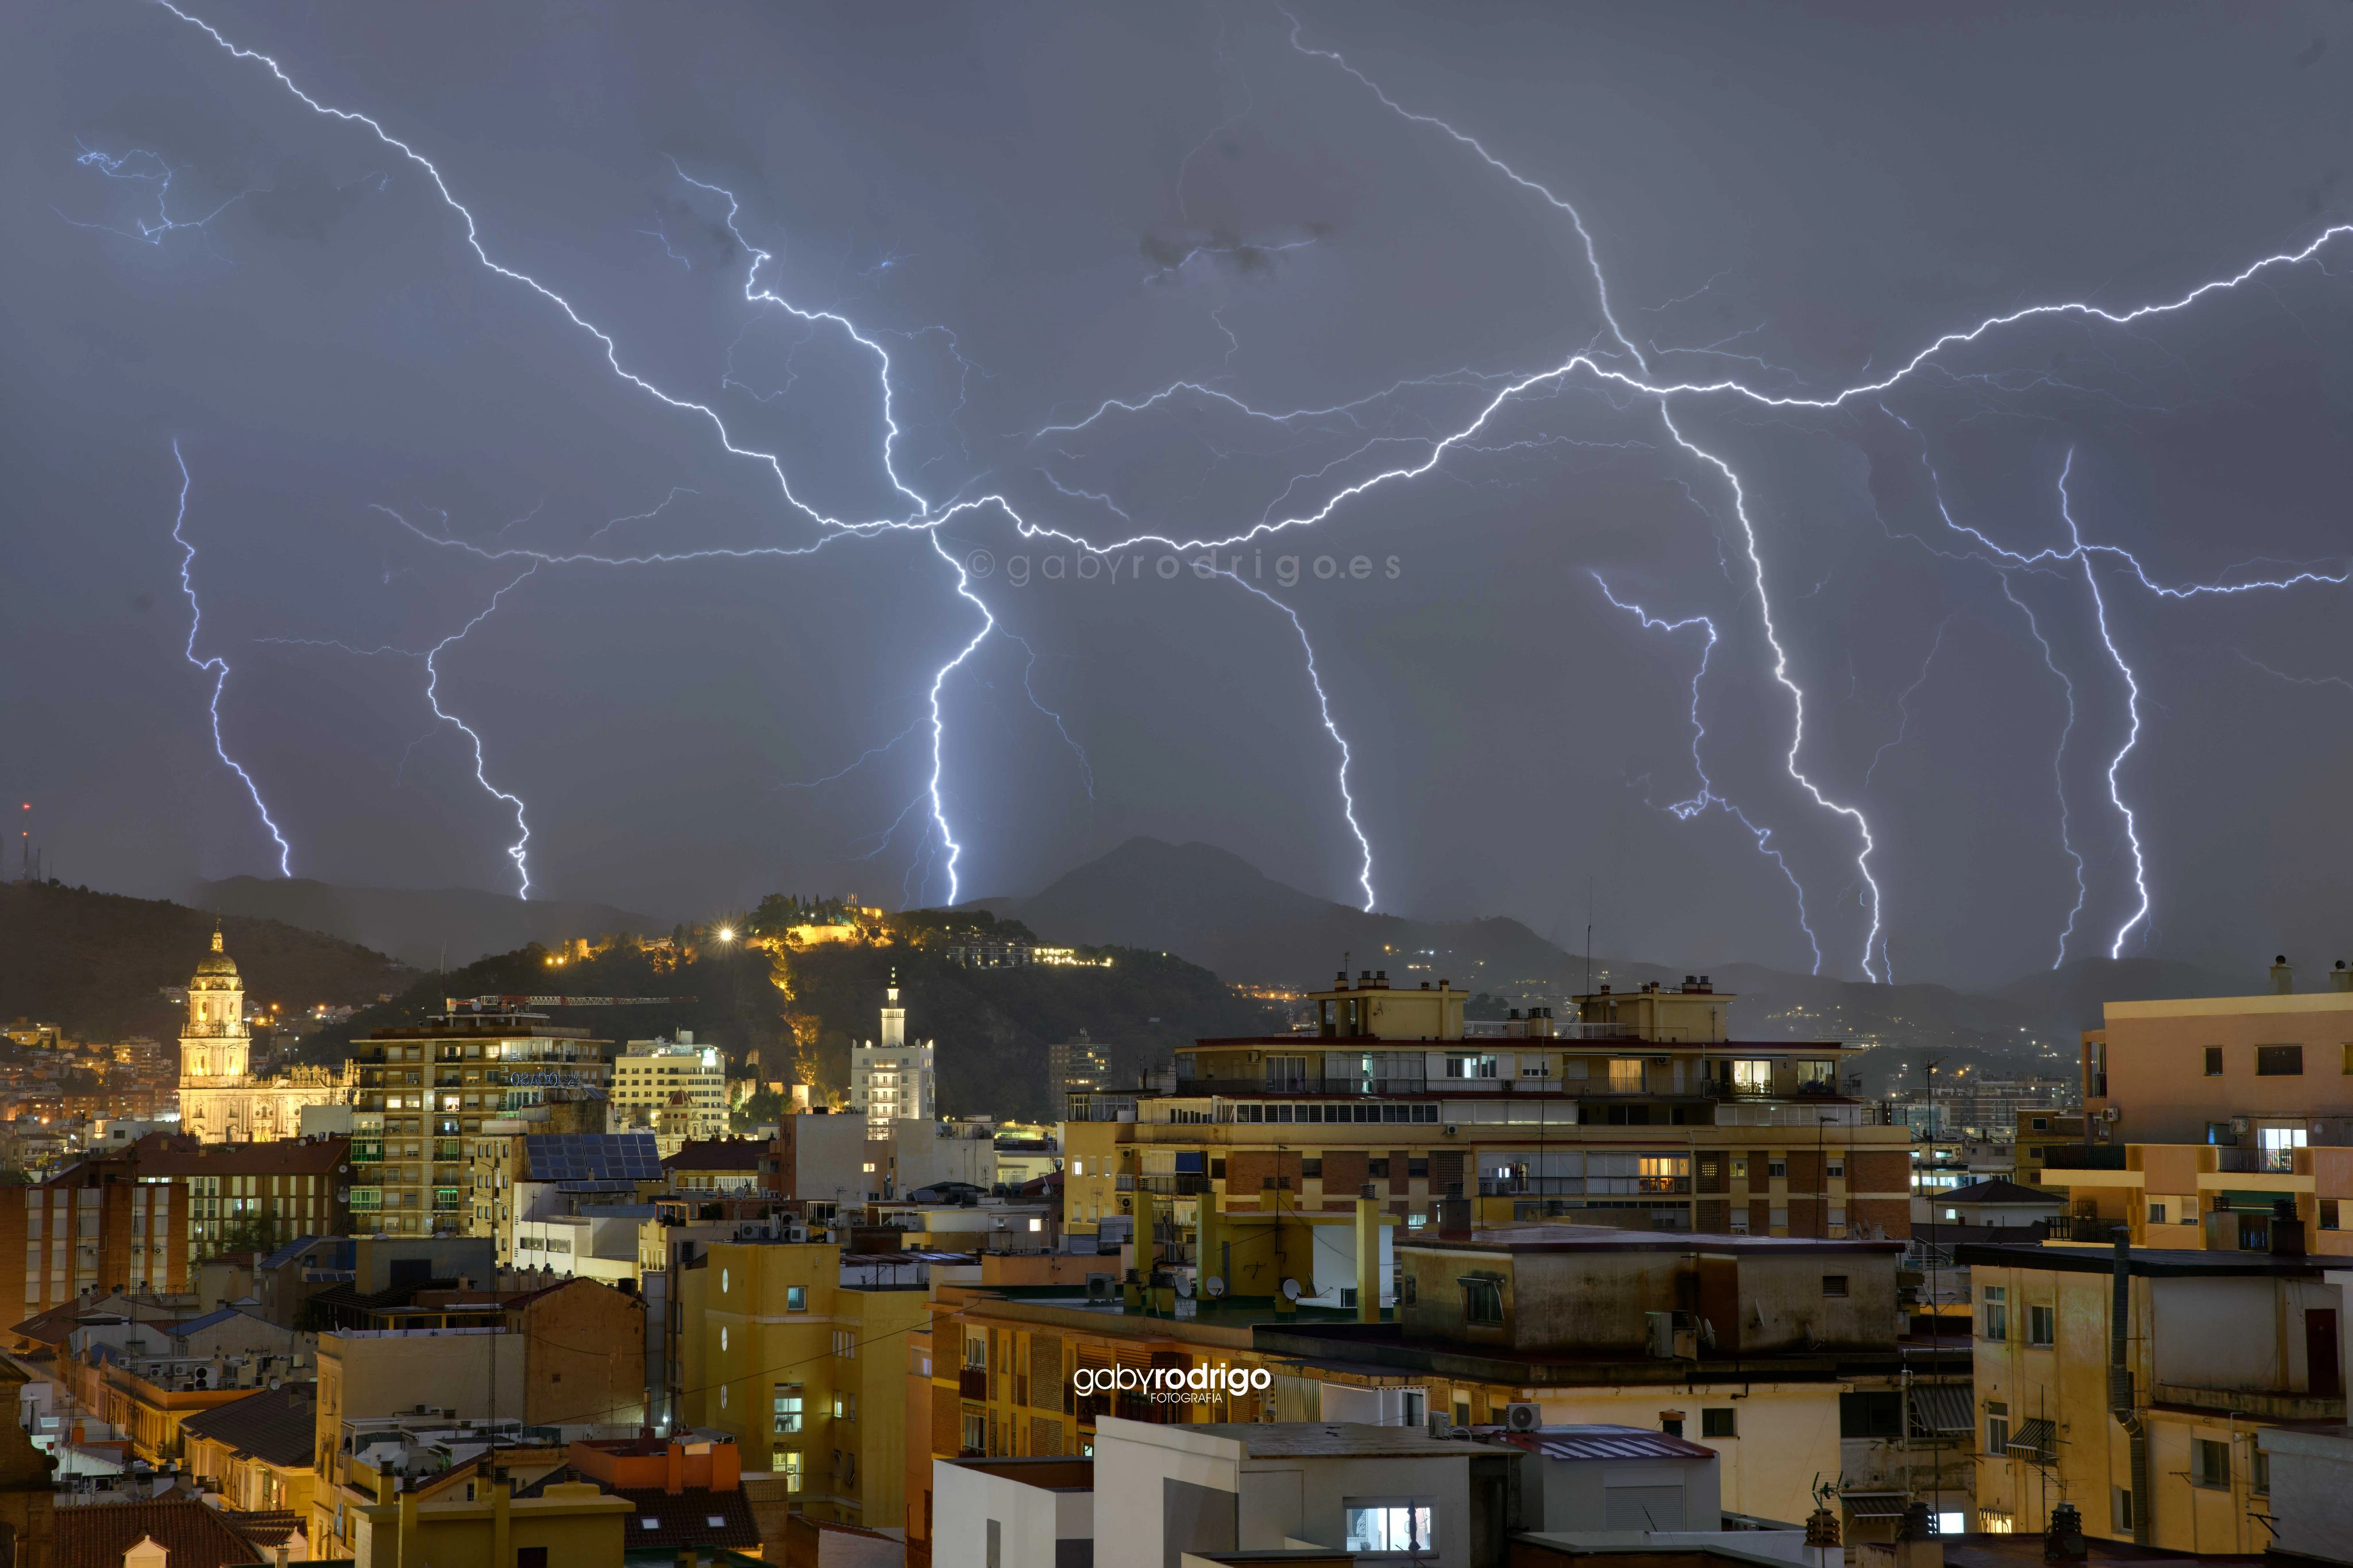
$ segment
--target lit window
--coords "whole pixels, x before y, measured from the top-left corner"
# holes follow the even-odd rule
[[[802,1430],[803,1408],[803,1393],[800,1385],[776,1385],[773,1400],[773,1427],[777,1434],[797,1434]]]
[[[798,1450],[779,1449],[772,1451],[772,1470],[783,1477],[787,1492],[797,1493],[802,1489],[802,1457]]]
[[[1352,1552],[1426,1552],[1433,1550],[1433,1509],[1430,1505],[1408,1502],[1367,1504],[1350,1499],[1344,1505],[1345,1538],[1344,1549]]]
[[[795,1312],[806,1310],[806,1287],[797,1285],[786,1287],[786,1310]]]

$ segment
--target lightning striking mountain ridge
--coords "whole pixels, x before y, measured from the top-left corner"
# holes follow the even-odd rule
[[[1235,571],[1218,571],[1214,574],[1227,577],[1250,594],[1274,606],[1288,618],[1302,645],[1309,681],[1315,691],[1321,722],[1340,752],[1338,784],[1346,823],[1358,846],[1361,857],[1357,883],[1364,895],[1363,910],[1371,913],[1377,901],[1373,883],[1374,855],[1370,841],[1358,822],[1347,777],[1353,758],[1352,750],[1332,716],[1330,700],[1320,676],[1312,642],[1294,607],[1244,579]]]
[[[231,669],[226,659],[218,656],[199,658],[195,648],[201,630],[201,608],[193,583],[193,563],[197,551],[183,532],[193,480],[176,437],[171,445],[182,479],[172,537],[185,551],[179,576],[193,616],[185,652],[187,661],[202,671],[214,674],[214,684],[208,705],[212,735],[218,759],[243,781],[263,825],[277,846],[280,877],[290,877],[290,846],[275,822],[250,773],[227,752],[221,731],[219,704]]]

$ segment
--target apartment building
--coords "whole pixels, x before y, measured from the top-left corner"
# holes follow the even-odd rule
[[[1979,1516],[1988,1528],[2039,1529],[2063,1497],[2077,1503],[2087,1535],[2181,1552],[2260,1552],[2267,1546],[2270,1480],[2260,1434],[2276,1428],[2300,1432],[2343,1425],[2347,1316],[2340,1282],[2316,1259],[2294,1254],[2064,1245],[1961,1247],[1975,1289]]]
[[[906,1335],[928,1323],[926,1292],[921,1284],[849,1283],[840,1247],[828,1244],[716,1242],[673,1274],[682,1330],[680,1426],[729,1432],[752,1464],[762,1459],[805,1514],[814,1519],[875,1529],[901,1528],[905,1506]]]
[[[353,1043],[353,1179],[350,1201],[356,1226],[390,1235],[466,1234],[479,1222],[471,1162],[486,1124],[554,1100],[592,1102],[601,1114],[610,1087],[609,1045],[572,1027],[550,1025],[543,1014],[452,1002],[445,1014],[428,1017],[422,1026],[387,1029]]]
[[[1108,1270],[1090,1285],[938,1282],[928,1339],[931,1458],[1086,1456],[1104,1418],[1161,1424],[1312,1420],[1419,1428],[1435,1418],[1469,1429],[1501,1425],[1513,1405],[1532,1405],[1543,1424],[1631,1426],[1704,1446],[1720,1458],[1723,1507],[1767,1518],[1805,1519],[1818,1481],[1831,1484],[1850,1540],[1886,1539],[1905,1505],[1923,1501],[1957,1529],[1975,1507],[1968,1342],[1908,1339],[1896,1298],[1900,1242],[1643,1233],[1557,1223],[1472,1228],[1465,1221],[1395,1244],[1403,1297],[1389,1319],[1273,1296],[1251,1300],[1123,1288]],[[1181,1373],[1193,1385],[1180,1402],[1155,1397],[1138,1377]],[[1271,1244],[1271,1226],[1237,1226],[1236,1257]],[[909,1530],[921,1531],[921,1460],[910,1479]],[[1138,1276],[1166,1277],[1156,1259],[1138,1254]],[[1237,1388],[1234,1370],[1264,1375],[1262,1388]]]
[[[1047,1082],[1049,1115],[1058,1119],[1068,1112],[1073,1096],[1092,1096],[1111,1089],[1111,1055],[1108,1044],[1094,1042],[1083,1029],[1071,1039],[1048,1045]]]
[[[695,1045],[691,1031],[679,1031],[677,1039],[631,1040],[613,1062],[610,1096],[612,1130],[652,1131],[664,1156],[673,1153],[691,1141],[723,1139],[728,1130],[728,1095],[725,1060],[715,1047]]]
[[[2103,1028],[2083,1035],[2082,1062],[2088,1142],[2047,1151],[2041,1184],[2070,1197],[2069,1235],[2103,1245],[2122,1226],[2137,1247],[2270,1254],[2291,1230],[2301,1251],[2324,1258],[2353,1255],[2353,1232],[2344,1228],[2343,1207],[2353,1196],[2353,971],[2337,970],[2327,991],[2298,993],[2284,958],[2272,967],[2270,992],[2254,995],[2106,1003]]]
[[[1659,1230],[1822,1238],[1908,1234],[1910,1131],[1885,1124],[1878,1108],[1838,1092],[1849,1048],[1837,1043],[1740,1042],[1728,1033],[1734,998],[1694,975],[1683,985],[1578,997],[1587,1022],[1560,1025],[1543,1014],[1494,1026],[1465,1026],[1465,994],[1444,982],[1404,991],[1368,971],[1312,995],[1317,1033],[1205,1041],[1176,1050],[1174,1076],[1157,1089],[1075,1100],[1064,1138],[1067,1226],[1077,1235],[1139,1215],[1145,1196],[1174,1199],[1174,1224],[1194,1229],[1198,1209],[1345,1214],[1369,1182],[1387,1210],[1419,1227],[1450,1194],[1473,1199],[1482,1224],[1548,1217]]]
[[[142,1183],[135,1164],[127,1153],[81,1161],[41,1182],[0,1191],[0,1258],[23,1264],[21,1280],[10,1284],[0,1268],[0,1301],[7,1310],[6,1322],[14,1324],[94,1291],[174,1292],[186,1289],[189,1259],[188,1185],[179,1179]]]
[[[190,1256],[202,1259],[232,1245],[266,1251],[303,1237],[340,1235],[350,1230],[350,1139],[336,1137],[206,1143],[187,1135],[151,1134],[132,1146],[132,1158],[141,1184],[181,1183],[188,1193],[187,1225]]]

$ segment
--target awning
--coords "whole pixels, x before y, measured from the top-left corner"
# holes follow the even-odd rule
[[[1971,1386],[1957,1384],[1918,1384],[1912,1389],[1912,1419],[1916,1431],[1936,1436],[1966,1435],[1973,1432],[1975,1422]]]
[[[2055,1461],[2055,1423],[2045,1418],[2030,1418],[2021,1424],[2012,1435],[2007,1446],[2007,1453],[2047,1465]]]
[[[1906,1510],[1906,1494],[1900,1492],[1843,1492],[1841,1499],[1851,1518],[1857,1520],[1892,1518],[1901,1519]]]

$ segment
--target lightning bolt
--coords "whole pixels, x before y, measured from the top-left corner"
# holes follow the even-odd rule
[[[117,155],[76,142],[81,151],[75,163],[113,180],[141,182],[153,184],[157,216],[153,223],[142,217],[135,219],[136,230],[75,219],[59,211],[58,216],[72,226],[109,233],[160,248],[171,234],[184,230],[206,231],[214,220],[253,191],[249,188],[227,198],[202,217],[191,220],[172,218],[169,210],[172,184],[181,170],[166,163],[156,152],[138,148]]]
[[[2135,886],[2138,895],[2138,906],[2116,931],[2108,950],[2111,960],[2120,958],[2131,931],[2147,919],[2151,907],[2145,856],[2138,834],[2137,816],[2123,797],[2118,777],[2126,760],[2138,742],[2141,725],[2139,708],[2140,688],[2136,675],[2117,646],[2108,623],[2106,605],[2091,557],[2071,510],[2068,486],[2075,451],[2071,446],[2057,483],[2061,516],[2065,522],[2090,593],[2101,639],[2126,684],[2129,729],[2124,743],[2109,761],[2106,773],[2110,799],[2121,817],[2133,861]]]
[[[1213,574],[1227,577],[1249,593],[1276,608],[1289,620],[1301,643],[1309,680],[1315,692],[1321,722],[1341,753],[1337,779],[1345,821],[1359,847],[1361,857],[1357,881],[1364,896],[1363,911],[1372,913],[1377,900],[1373,884],[1373,848],[1356,815],[1356,805],[1348,781],[1353,752],[1333,717],[1329,697],[1322,683],[1313,646],[1300,616],[1291,605],[1249,582],[1233,570],[1218,570]]]
[[[1926,683],[1936,655],[1955,616],[1948,615],[1940,624],[1916,679],[1899,695],[1898,705],[1901,721],[1897,732],[1876,750],[1864,775],[1863,784],[1868,787],[1878,765],[1887,751],[1902,743],[1908,731],[1909,715],[1908,703],[1910,699]]]
[[[666,406],[707,422],[728,455],[764,464],[770,470],[786,502],[827,535],[919,528],[931,534],[934,549],[956,574],[955,593],[982,611],[982,629],[934,673],[929,692],[934,754],[928,791],[932,825],[944,848],[950,903],[957,901],[960,847],[948,826],[941,786],[944,723],[939,695],[948,674],[964,663],[996,625],[964,569],[938,542],[933,504],[900,478],[893,458],[901,432],[895,415],[889,351],[839,312],[800,308],[759,281],[772,253],[748,240],[739,226],[740,200],[723,186],[694,178],[673,163],[681,182],[727,201],[727,229],[751,258],[743,291],[748,303],[784,310],[805,324],[835,326],[876,359],[882,400],[881,467],[892,489],[913,506],[909,514],[847,521],[827,514],[799,498],[778,455],[738,445],[719,412],[708,405],[670,392],[624,364],[616,338],[585,316],[562,293],[531,275],[498,261],[487,247],[473,211],[459,200],[438,164],[370,115],[324,103],[302,89],[275,58],[234,43],[215,26],[166,0],[155,0],[171,16],[198,29],[232,58],[261,66],[294,98],[316,114],[365,128],[378,142],[423,171],[441,200],[462,221],[466,243],[482,268],[538,295],[597,342],[611,373]],[[465,731],[475,744],[477,780],[492,794],[514,805],[521,837],[510,850],[527,894],[529,878],[525,855],[529,834],[522,801],[487,781],[480,736],[434,700],[436,713]],[[660,552],[635,558],[602,558],[603,563],[803,553],[804,550]],[[538,563],[598,558],[516,551]],[[475,553],[498,560],[510,552],[466,546]],[[429,656],[427,663],[438,685],[438,668]],[[433,538],[385,510],[422,537]]]
[[[2048,668],[2062,685],[2068,714],[2053,756],[2052,770],[2059,809],[2062,848],[2072,859],[2077,896],[2058,940],[2057,952],[2052,966],[2054,971],[2064,964],[2067,946],[2089,894],[2083,855],[2072,843],[2072,826],[2063,770],[2065,754],[2077,718],[2074,683],[2058,665],[2052,647],[2031,607],[2016,595],[2010,574],[1997,573],[2005,597],[2021,611]]]
[[[1697,614],[1674,622],[1652,615],[1638,604],[1620,599],[1599,573],[1588,573],[1606,599],[1615,606],[1636,616],[1644,628],[1672,634],[1695,626],[1704,630],[1705,639],[1691,683],[1692,755],[1700,790],[1691,797],[1664,807],[1680,820],[1686,821],[1713,807],[1734,817],[1752,837],[1759,852],[1775,861],[1791,886],[1797,900],[1798,919],[1812,950],[1814,972],[1819,973],[1824,956],[1808,914],[1804,889],[1784,855],[1771,844],[1772,831],[1756,824],[1740,807],[1715,792],[1701,751],[1706,730],[1701,713],[1701,687],[1721,637],[1711,617]]]
[[[215,678],[209,706],[212,733],[218,759],[243,781],[264,826],[278,847],[280,876],[290,879],[290,846],[272,817],[251,773],[227,752],[221,731],[219,702],[231,669],[225,658],[216,656],[199,659],[195,647],[201,630],[201,609],[191,576],[196,549],[183,532],[193,479],[176,438],[171,446],[182,479],[172,536],[185,552],[179,575],[192,611],[191,628],[184,653],[188,662]]]

